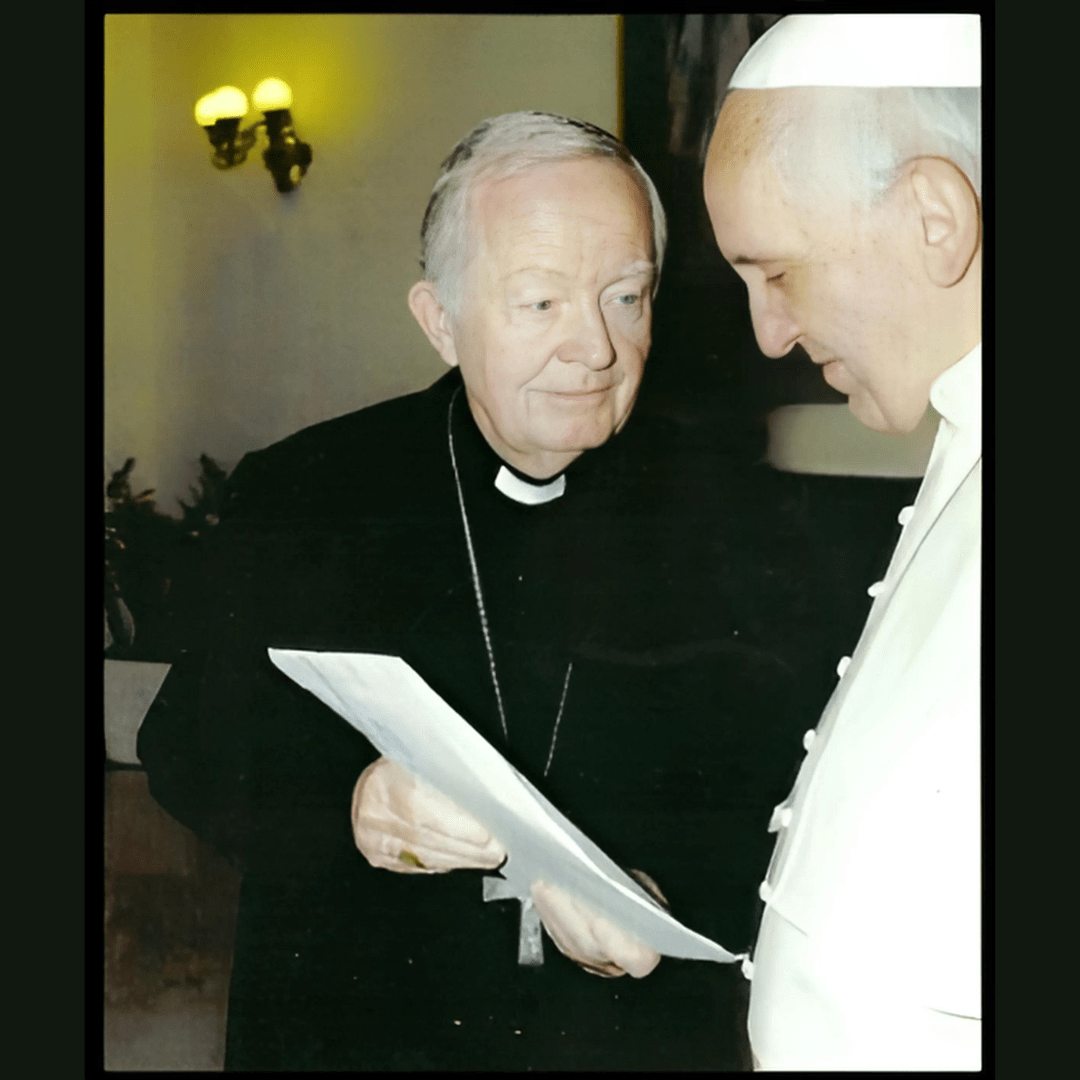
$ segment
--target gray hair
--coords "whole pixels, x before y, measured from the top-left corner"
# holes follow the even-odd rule
[[[420,267],[426,279],[435,285],[442,302],[453,310],[457,306],[460,279],[467,255],[469,198],[480,179],[503,179],[540,165],[590,158],[610,158],[626,166],[648,200],[651,214],[654,263],[653,295],[657,290],[667,235],[666,216],[652,180],[621,141],[595,125],[562,116],[536,111],[519,111],[484,120],[456,145],[444,162],[436,179],[421,227]]]
[[[979,88],[862,88],[816,87],[782,91],[776,108],[768,110],[764,136],[776,167],[793,192],[814,198],[846,196],[852,203],[867,206],[878,202],[892,187],[905,164],[916,158],[930,156],[948,159],[964,173],[981,199],[981,117]],[[760,91],[732,91],[736,93],[756,93]]]

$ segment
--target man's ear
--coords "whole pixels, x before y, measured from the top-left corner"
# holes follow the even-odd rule
[[[916,211],[920,220],[922,258],[929,279],[938,287],[949,288],[963,279],[979,249],[981,241],[981,211],[980,202],[969,181],[955,165],[941,158],[924,157],[912,163],[908,177]]]
[[[433,284],[423,279],[411,288],[408,295],[408,302],[411,312],[425,334],[447,364],[452,367],[458,366],[458,362],[449,313],[439,298]]]

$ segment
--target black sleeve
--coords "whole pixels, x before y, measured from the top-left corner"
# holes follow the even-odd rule
[[[273,513],[276,481],[257,454],[243,460],[231,479],[222,519],[205,554],[200,580],[203,597],[202,638],[175,662],[139,733],[138,749],[153,797],[173,816],[240,866],[300,866],[332,846],[351,845],[348,805],[358,774],[376,756],[373,748],[346,723],[276,669],[266,654],[281,626],[273,620],[282,577],[295,567],[299,542],[293,525]]]

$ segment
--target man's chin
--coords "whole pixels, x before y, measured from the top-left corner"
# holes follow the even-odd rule
[[[544,452],[551,460],[562,459],[564,463],[564,467],[581,454],[588,453],[604,445],[611,437],[613,433],[609,431],[602,435],[580,435],[570,438],[553,440],[545,445]]]
[[[548,426],[546,431],[538,434],[537,443],[552,451],[565,453],[582,452],[599,447],[609,440],[621,425],[617,425],[614,417],[609,414],[600,413],[587,417],[576,418],[575,422]]]
[[[578,433],[550,443],[547,448],[551,453],[577,454],[598,448],[608,441],[614,433],[612,430],[608,429],[602,433]]]
[[[862,394],[857,392],[849,395],[848,400],[848,407],[853,416],[866,428],[884,434],[892,435],[901,433],[895,429],[875,402]]]
[[[921,415],[912,421],[893,415],[887,416],[876,402],[865,395],[857,393],[849,396],[848,407],[852,414],[864,427],[879,433],[892,436],[900,436],[910,434],[918,425]]]

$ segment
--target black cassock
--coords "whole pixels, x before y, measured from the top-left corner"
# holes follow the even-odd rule
[[[606,446],[581,456],[566,471],[566,493],[542,505],[522,505],[493,486],[501,462],[475,428],[456,370],[427,390],[315,426],[242,461],[235,472],[205,578],[209,648],[194,648],[175,665],[140,734],[139,751],[157,801],[243,867],[230,999],[226,1064],[228,1069],[735,1069],[745,1066],[740,1012],[746,989],[739,966],[665,958],[646,979],[604,979],[585,973],[546,940],[541,968],[517,965],[518,903],[482,901],[481,871],[404,876],[370,867],[354,846],[349,813],[354,784],[376,753],[364,737],[271,665],[267,646],[398,654],[622,867],[644,870],[660,885],[676,918],[735,952],[749,946],[772,838],[765,832],[772,806],[786,795],[802,752],[798,741],[822,702],[799,685],[793,663],[809,604],[804,593],[783,586],[791,565],[772,555],[782,532],[769,513],[768,473],[683,446],[661,421],[634,420]],[[478,611],[448,446],[449,414],[509,731],[503,736]],[[554,744],[554,727],[570,661],[573,667]]]

